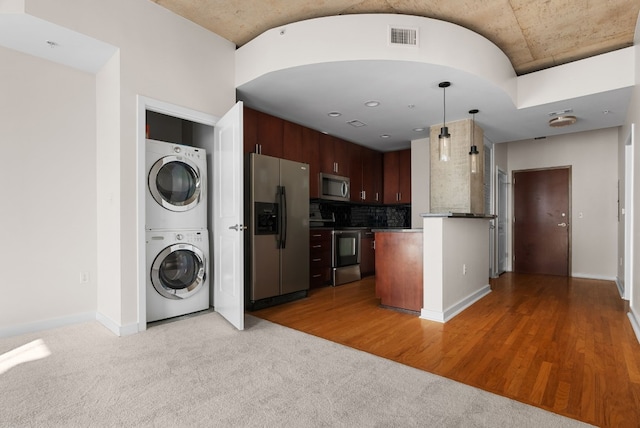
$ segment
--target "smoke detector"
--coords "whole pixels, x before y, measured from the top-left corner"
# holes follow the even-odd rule
[[[554,128],[567,126],[572,125],[577,121],[577,120],[576,116],[568,115],[564,115],[562,116],[558,116],[553,118],[549,120],[549,126]]]

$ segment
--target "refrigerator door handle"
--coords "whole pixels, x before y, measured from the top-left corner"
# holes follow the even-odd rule
[[[286,248],[287,232],[287,223],[288,219],[287,214],[287,204],[286,189],[284,185],[281,188],[282,201],[283,201],[281,214],[283,221],[283,225],[281,233],[281,248]]]
[[[276,248],[278,249],[282,248],[283,224],[283,213],[282,215],[283,207],[283,203],[282,186],[278,185],[276,190],[277,202],[278,209],[277,212],[277,227],[276,244]]]

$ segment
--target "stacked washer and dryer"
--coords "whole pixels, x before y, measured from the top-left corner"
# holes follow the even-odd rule
[[[146,208],[146,322],[152,322],[208,309],[210,304],[209,273],[209,240],[207,228],[207,202],[206,198],[207,172],[206,150],[200,148],[147,139],[146,144],[146,171],[147,175]]]

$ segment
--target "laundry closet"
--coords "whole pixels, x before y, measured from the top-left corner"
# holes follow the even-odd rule
[[[211,261],[211,231],[213,226],[210,222],[211,203],[208,196],[211,174],[211,155],[204,148],[213,138],[213,127],[147,110],[146,115],[145,164],[145,239],[146,317],[147,323],[207,310],[212,306],[211,282],[213,265]]]

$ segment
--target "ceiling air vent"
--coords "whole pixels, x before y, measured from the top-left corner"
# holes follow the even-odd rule
[[[352,120],[347,122],[350,125],[357,128],[360,127],[366,126],[366,124],[358,120]]]
[[[389,40],[391,45],[418,46],[418,33],[417,29],[413,28],[404,28],[390,27]]]

